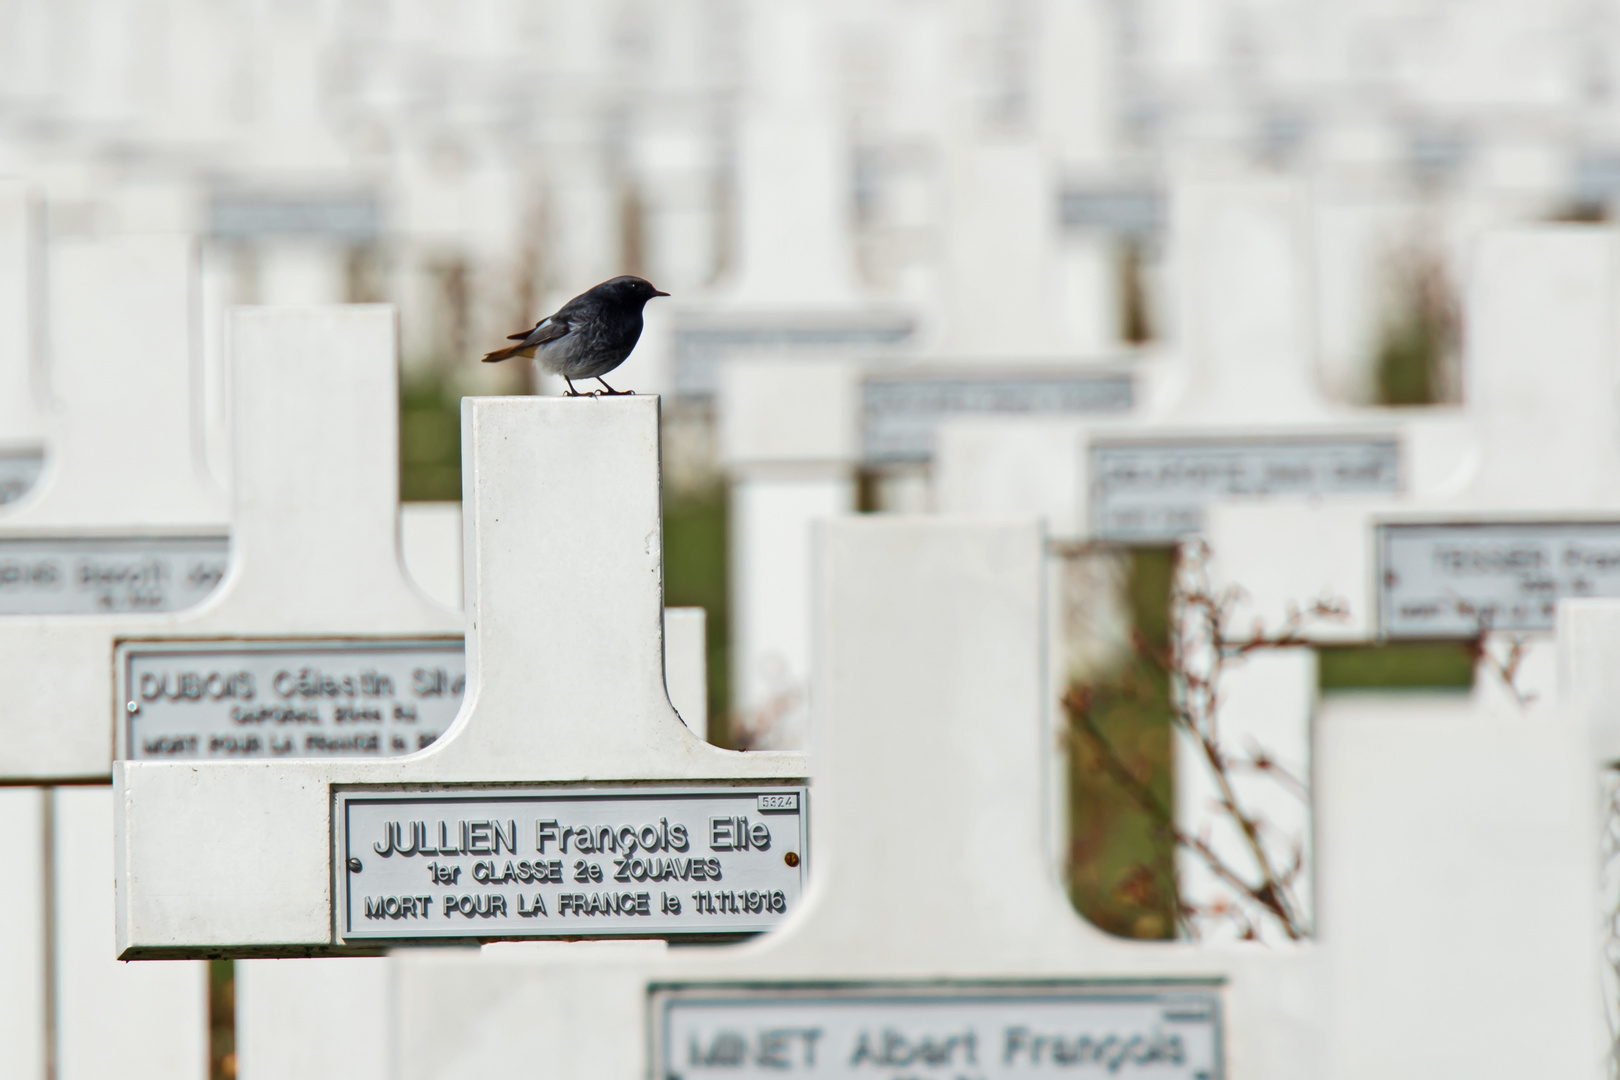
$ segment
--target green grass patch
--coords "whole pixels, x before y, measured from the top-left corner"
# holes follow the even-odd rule
[[[460,421],[460,398],[441,373],[415,378],[401,388],[400,415],[400,497],[402,501],[457,501],[461,500]]]
[[[1470,645],[1459,642],[1402,642],[1398,643],[1326,647],[1318,650],[1320,688],[1325,691],[1377,689],[1468,689],[1473,685],[1475,662]]]
[[[666,489],[663,509],[665,600],[667,606],[699,606],[706,610],[707,670],[709,709],[709,742],[730,748],[729,702],[728,545],[727,504],[723,488],[701,494],[673,495]]]
[[[1102,768],[1094,746],[1083,734],[1070,730],[1068,741],[1070,842],[1067,867],[1071,902],[1093,924],[1120,937],[1163,940],[1175,936],[1174,842],[1133,797]],[[1168,675],[1158,663],[1138,656],[1118,670],[1087,686],[1092,716],[1110,746],[1135,777],[1147,783],[1163,806],[1172,806],[1172,718]],[[1174,570],[1173,553],[1166,549],[1143,549],[1131,552],[1127,594],[1136,628],[1153,648],[1163,648],[1168,641],[1170,592]]]

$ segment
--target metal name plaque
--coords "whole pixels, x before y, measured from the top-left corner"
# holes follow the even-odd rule
[[[18,500],[34,486],[43,468],[45,458],[40,454],[10,454],[0,456],[0,506]]]
[[[936,427],[947,417],[981,415],[1093,415],[1125,412],[1134,404],[1134,383],[1129,376],[1097,373],[1088,375],[1003,377],[868,377],[863,384],[863,432],[865,461],[873,464],[924,463],[933,458]]]
[[[420,792],[340,791],[333,796],[338,939],[683,937],[746,934],[772,929],[800,902],[807,866],[806,788],[794,786],[716,787],[701,788],[503,788]]]
[[[1032,1077],[1146,1077],[1183,1080],[1218,1080],[1223,1075],[1220,1000],[1215,986],[1178,987],[996,984],[958,987],[857,986],[820,989],[714,988],[654,989],[651,1002],[652,1048],[658,1060],[652,1076],[667,1080],[749,1080],[785,1076],[838,1080],[871,1077],[950,1080],[1011,1080]]]
[[[1094,444],[1090,450],[1091,510],[1094,534],[1100,539],[1131,543],[1171,543],[1204,527],[1206,505],[1220,497],[1258,495],[1304,497],[1398,492],[1399,488],[1399,449],[1392,438],[1340,440],[1283,440],[1254,442],[1182,441],[1153,444]]]
[[[1401,638],[1470,638],[1485,630],[1553,630],[1556,603],[1566,597],[1620,597],[1620,522],[1549,523],[1391,524],[1378,526],[1379,628],[1383,636]]]
[[[397,640],[203,641],[120,642],[116,651],[118,701],[122,703],[118,753],[124,759],[221,760],[276,758],[385,758],[411,753],[430,745],[447,729],[459,711],[465,685],[465,649],[460,637]]]
[[[0,615],[67,615],[178,611],[197,605],[213,591],[224,576],[228,560],[227,536],[172,538],[23,538],[0,540]]]

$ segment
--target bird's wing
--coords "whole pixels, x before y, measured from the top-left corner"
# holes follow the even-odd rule
[[[525,345],[540,345],[561,337],[570,331],[571,325],[560,313],[543,320],[530,331],[509,336],[508,340],[522,341]]]
[[[508,340],[517,340],[519,344],[489,353],[483,358],[483,362],[497,362],[516,356],[533,357],[537,348],[568,334],[572,328],[569,322],[559,314],[540,321],[533,330],[508,336]]]

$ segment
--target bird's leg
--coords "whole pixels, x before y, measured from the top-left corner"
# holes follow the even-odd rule
[[[606,394],[613,396],[622,396],[627,395],[634,396],[635,391],[616,391],[600,377],[596,377],[596,380],[602,384],[606,389]]]
[[[568,386],[568,390],[564,396],[582,396],[574,387],[570,379],[564,376],[566,382]]]

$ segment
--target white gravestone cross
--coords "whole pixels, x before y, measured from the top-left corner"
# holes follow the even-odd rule
[[[804,869],[802,755],[724,752],[699,740],[674,714],[665,686],[662,639],[657,399],[464,399],[463,458],[466,481],[468,687],[461,713],[449,732],[424,751],[397,760],[257,760],[191,764],[148,759],[119,762],[119,951],[126,958],[203,953],[306,955],[374,948],[379,940],[642,934],[736,934],[777,922],[795,907]],[[704,895],[665,906],[675,881]]]

